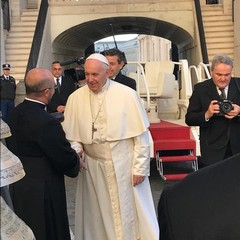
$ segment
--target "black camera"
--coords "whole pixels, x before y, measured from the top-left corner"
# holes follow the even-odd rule
[[[232,110],[233,110],[232,102],[229,100],[225,99],[221,101],[218,101],[218,103],[220,110],[220,115],[224,115],[227,114]]]
[[[81,66],[79,66],[74,68],[65,69],[64,71],[64,75],[68,78],[75,82],[77,82],[85,79],[85,73],[83,65],[84,65],[86,59],[84,58],[86,57],[79,57],[77,58],[73,58],[75,59],[64,61],[66,62],[60,62],[61,66],[69,65],[75,63],[76,63]]]
[[[69,68],[71,69],[67,69],[64,71],[64,75],[68,78],[75,82],[78,82],[80,80],[84,80],[85,78],[85,73],[83,69],[77,68]]]

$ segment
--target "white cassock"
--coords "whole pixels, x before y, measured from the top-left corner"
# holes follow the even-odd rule
[[[75,225],[75,240],[94,240],[98,239],[105,240],[155,240],[159,239],[159,230],[148,177],[150,170],[150,151],[149,134],[148,130],[149,124],[147,116],[138,96],[135,91],[130,88],[113,81],[108,80],[100,93],[95,94],[89,90],[88,86],[84,86],[70,95],[65,109],[63,127],[66,133],[67,139],[72,143],[72,147],[78,152],[82,146],[84,150],[87,167],[88,171],[79,174],[76,198]],[[144,181],[135,187],[133,187],[132,180],[132,175],[139,175],[146,176]]]

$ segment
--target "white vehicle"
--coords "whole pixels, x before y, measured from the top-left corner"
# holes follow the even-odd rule
[[[156,159],[158,171],[164,180],[178,180],[183,178],[189,174],[189,170],[184,172],[168,173],[165,170],[165,166],[169,163],[177,165],[183,163],[190,166],[192,172],[198,170],[198,158],[200,155],[199,144],[198,127],[190,127],[185,124],[185,116],[188,105],[189,99],[192,93],[193,78],[197,82],[202,81],[206,78],[210,78],[210,74],[206,65],[201,63],[197,66],[189,66],[187,60],[180,60],[179,62],[167,61],[155,61],[143,63],[131,62],[127,63],[136,65],[136,72],[129,73],[129,76],[137,80],[137,91],[143,102],[145,108],[149,117],[150,125],[150,131],[152,138],[153,147],[152,148],[152,158]],[[174,74],[174,69],[175,65],[178,69],[178,74]]]

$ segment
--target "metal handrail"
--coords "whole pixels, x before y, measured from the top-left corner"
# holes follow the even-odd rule
[[[205,64],[201,62],[200,62],[197,67],[198,69],[199,77],[200,81],[205,80],[205,78],[203,78],[202,74],[203,70],[206,75],[207,79],[210,79],[211,77],[208,67],[211,65],[209,64]]]
[[[141,78],[143,80],[143,82],[146,92],[147,106],[147,111],[150,111],[150,95],[148,86],[145,74],[142,63],[138,62],[128,62],[128,64],[132,64],[137,66],[137,71],[138,77],[136,81],[137,81],[137,91],[140,96],[139,89],[139,82]],[[140,76],[141,74],[141,77]]]

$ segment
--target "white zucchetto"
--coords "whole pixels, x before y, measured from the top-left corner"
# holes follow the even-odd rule
[[[88,58],[87,56],[86,62],[88,60],[94,59],[92,60],[97,60],[102,62],[109,66],[109,63],[106,57],[99,53],[95,53],[91,54]]]

